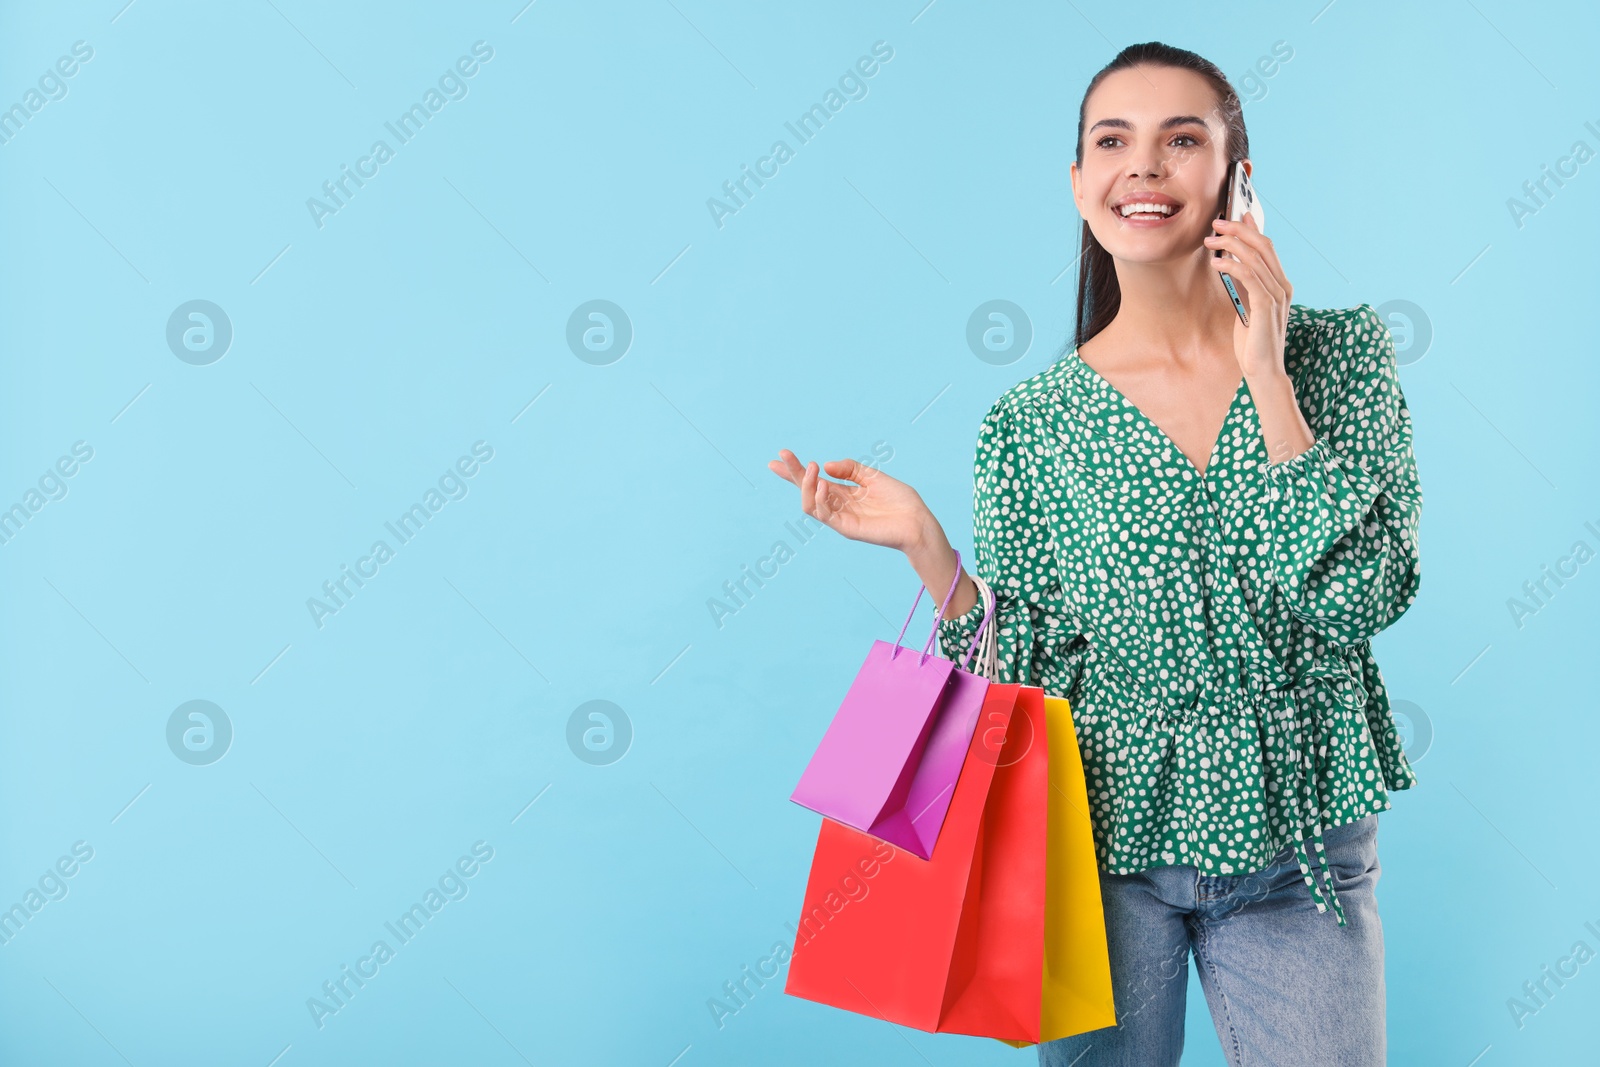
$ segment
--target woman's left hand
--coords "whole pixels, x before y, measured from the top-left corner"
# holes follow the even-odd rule
[[[1244,220],[1237,222],[1214,218],[1213,224],[1218,233],[1205,237],[1206,249],[1221,250],[1238,258],[1208,256],[1212,270],[1230,275],[1238,289],[1251,323],[1247,326],[1236,318],[1233,335],[1235,355],[1246,380],[1262,380],[1286,375],[1284,356],[1292,290],[1272,243],[1256,226],[1253,217],[1246,215]]]

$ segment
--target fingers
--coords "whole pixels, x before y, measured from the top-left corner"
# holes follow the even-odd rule
[[[793,452],[787,449],[780,449],[780,459],[768,462],[769,469],[797,486],[800,484],[804,469],[797,457]]]
[[[1277,256],[1272,241],[1257,229],[1253,216],[1247,215],[1241,223],[1219,218],[1212,223],[1220,232],[1205,239],[1206,247],[1230,252],[1244,262],[1254,257],[1259,272],[1263,279],[1272,279],[1281,290],[1287,291],[1292,288]]]
[[[804,466],[802,475],[797,484],[799,485],[802,511],[806,514],[820,519],[824,518],[818,505],[819,497],[825,493],[825,485],[819,475],[818,465],[811,461]]]
[[[1227,274],[1244,289],[1243,299],[1248,313],[1254,314],[1255,309],[1251,302],[1256,300],[1286,304],[1287,300],[1284,292],[1270,275],[1264,275],[1259,259],[1243,259],[1237,263],[1226,259],[1211,259],[1214,272]]]
[[[1238,258],[1240,262],[1264,263],[1267,255],[1271,252],[1270,248],[1265,251],[1255,244],[1246,240],[1244,236],[1236,232],[1211,235],[1205,238],[1204,243],[1208,248],[1229,253]],[[1220,225],[1238,225],[1228,223],[1224,220],[1214,220]],[[1212,257],[1225,262],[1226,257]]]
[[[1247,215],[1240,221],[1234,221],[1222,218],[1213,219],[1213,224],[1220,234],[1234,235],[1247,244],[1269,251],[1272,247],[1271,239],[1266,237],[1256,226],[1253,216]]]
[[[832,513],[830,507],[829,488],[833,484],[821,476],[821,469],[812,462],[807,463],[796,485],[800,486],[800,510],[812,518],[818,518],[826,523]]]
[[[1269,262],[1270,248],[1267,255],[1232,236],[1206,238],[1208,246],[1231,252],[1238,257],[1237,262],[1226,258],[1207,257],[1214,271],[1228,274],[1237,282],[1243,283],[1250,294],[1261,299],[1282,303],[1287,303],[1288,283],[1279,270],[1274,271],[1275,255]]]
[[[832,477],[860,484],[881,473],[874,468],[851,459],[826,461],[820,469]],[[809,465],[802,465],[794,453],[782,448],[779,460],[769,461],[768,466],[773,472],[797,485],[801,484]]]
[[[848,459],[829,461],[824,465],[827,473],[833,477],[861,485],[878,474],[877,470],[856,460]]]
[[[1221,274],[1229,275],[1237,282],[1242,282],[1246,289],[1270,301],[1284,301],[1285,291],[1260,256],[1242,256],[1236,263],[1226,259],[1212,259],[1211,266]]]
[[[793,452],[783,448],[779,460],[769,461],[769,469],[799,487],[802,512],[830,525],[835,517],[848,509],[853,495],[860,491],[859,485],[879,473],[876,469],[850,459],[827,461],[823,466],[811,461],[802,466]],[[824,465],[829,474],[858,484],[848,486],[822,478]]]
[[[806,468],[806,483],[809,488],[802,488],[802,498],[811,502],[807,513],[827,524],[832,513],[830,492],[831,483],[820,477],[820,467],[813,461]]]

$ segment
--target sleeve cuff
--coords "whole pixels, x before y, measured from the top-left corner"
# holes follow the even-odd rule
[[[987,611],[981,595],[972,608],[964,614],[951,619],[941,619],[938,625],[939,645],[942,656],[963,667],[974,636]],[[996,625],[999,620],[991,620],[991,625]]]

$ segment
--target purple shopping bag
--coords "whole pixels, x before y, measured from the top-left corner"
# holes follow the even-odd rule
[[[876,640],[790,798],[794,802],[928,860],[946,816],[989,684],[985,678],[931,653],[942,617],[962,573],[958,551],[956,578],[935,616],[933,628],[920,656],[899,645],[924,592],[921,587],[895,644]],[[968,668],[995,610],[991,598],[964,662]]]

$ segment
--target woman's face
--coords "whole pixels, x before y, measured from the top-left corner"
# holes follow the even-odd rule
[[[1143,66],[1114,72],[1103,79],[1086,101],[1082,168],[1074,163],[1071,173],[1075,204],[1099,243],[1117,260],[1154,263],[1176,261],[1204,251],[1203,239],[1214,232],[1211,223],[1221,212],[1228,168],[1226,134],[1210,84],[1197,73],[1179,68]],[[1126,204],[1158,204],[1157,213],[1122,214]]]

